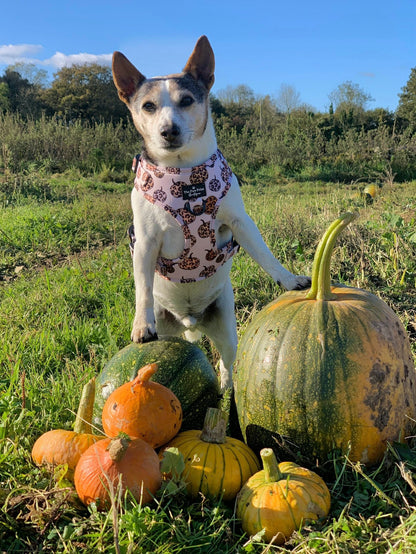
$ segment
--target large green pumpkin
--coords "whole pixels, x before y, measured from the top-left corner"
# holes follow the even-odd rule
[[[234,379],[236,404],[240,426],[248,445],[257,451],[264,447],[271,447],[282,456],[301,454],[312,459],[326,460],[334,448],[350,455],[350,459],[371,464],[380,461],[389,442],[401,439],[413,430],[416,414],[416,376],[409,340],[402,324],[394,312],[377,296],[360,289],[330,283],[329,264],[335,241],[341,230],[354,218],[354,214],[344,214],[330,226],[317,248],[313,267],[311,289],[307,291],[291,291],[282,295],[255,315],[245,330],[238,348]]]
[[[135,343],[130,344],[117,353],[104,366],[101,373],[96,379],[96,395],[94,409],[93,423],[101,428],[101,419],[102,409],[107,398],[117,387],[135,378],[140,368],[149,363],[158,362],[158,371],[151,379],[171,389],[181,403],[183,414],[182,430],[187,429],[202,428],[206,412],[209,407],[217,407],[220,399],[220,393],[217,375],[204,352],[196,345],[179,338],[174,337],[141,344]]]

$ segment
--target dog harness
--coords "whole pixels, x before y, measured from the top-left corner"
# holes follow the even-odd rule
[[[231,186],[232,171],[218,149],[205,163],[191,168],[182,168],[158,167],[137,156],[133,160],[133,170],[136,174],[134,182],[135,187],[147,200],[168,212],[181,227],[184,235],[184,249],[180,256],[174,259],[158,257],[155,270],[166,279],[177,282],[192,282],[210,277],[228,260],[238,251],[239,246],[232,237],[222,248],[217,248],[214,225],[219,206]],[[130,228],[131,248],[135,246],[134,230]]]

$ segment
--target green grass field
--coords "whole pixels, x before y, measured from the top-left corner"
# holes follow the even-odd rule
[[[88,179],[73,172],[53,177],[32,173],[2,181],[0,195],[0,552],[85,552],[222,553],[240,552],[347,553],[416,552],[416,446],[411,438],[407,446],[392,444],[379,467],[366,468],[335,456],[320,468],[333,497],[329,517],[296,533],[284,547],[272,547],[245,535],[234,515],[234,506],[203,499],[192,504],[181,495],[161,495],[147,508],[123,499],[107,514],[82,507],[67,482],[33,466],[30,454],[34,441],[41,433],[54,428],[71,429],[82,387],[118,349],[128,345],[134,306],[134,286],[126,230],[130,222],[130,185],[103,181],[98,177]],[[258,175],[254,184],[242,187],[246,206],[275,255],[293,272],[310,274],[314,251],[321,235],[331,221],[346,210],[357,210],[361,216],[341,236],[333,256],[332,279],[375,292],[395,310],[406,328],[416,357],[416,182],[385,186],[370,205],[359,194],[359,186],[275,180],[272,174]],[[253,313],[283,291],[242,251],[235,258],[232,275],[240,333]],[[216,364],[216,354],[206,339],[200,344]]]

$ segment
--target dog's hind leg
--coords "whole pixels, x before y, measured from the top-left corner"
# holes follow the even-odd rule
[[[232,386],[232,375],[233,365],[237,350],[237,345],[238,341],[236,327],[236,321],[234,307],[234,296],[231,283],[232,282],[228,281],[222,293],[206,311],[201,322],[199,323],[198,328],[211,339],[220,356],[219,371],[220,369],[220,383],[222,391]]]

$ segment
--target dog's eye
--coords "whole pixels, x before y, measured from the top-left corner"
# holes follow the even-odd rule
[[[183,97],[182,97],[179,103],[180,107],[187,107],[193,104],[194,103],[194,99],[190,96],[185,96]]]
[[[152,102],[148,101],[143,104],[142,107],[143,110],[149,113],[152,113],[156,111],[156,105]]]

